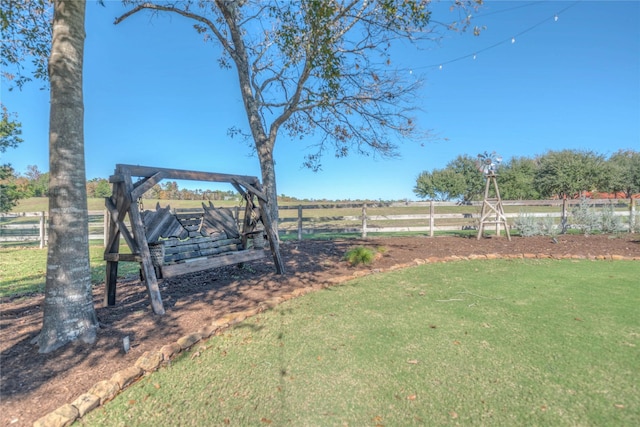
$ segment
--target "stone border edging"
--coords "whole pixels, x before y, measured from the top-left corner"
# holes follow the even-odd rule
[[[133,383],[166,365],[179,354],[189,349],[199,342],[208,339],[232,326],[260,313],[274,308],[283,302],[312,292],[312,288],[299,288],[288,294],[271,298],[259,303],[257,307],[243,311],[225,315],[197,331],[183,336],[173,343],[165,345],[157,351],[147,351],[137,359],[134,366],[118,371],[108,380],[100,381],[72,402],[65,404],[35,421],[32,427],[66,427],[93,410],[111,400]],[[601,261],[616,261],[621,260],[640,261],[640,257],[629,257],[618,255],[600,255],[596,256],[572,255],[557,255],[527,253],[506,255],[491,253],[490,254],[461,256],[432,257],[424,259],[415,259],[411,262],[394,265],[385,269],[375,269],[367,271],[357,271],[350,275],[340,276],[331,279],[323,288],[338,285],[347,281],[373,274],[377,274],[430,263],[440,263],[473,260],[514,259],[567,259]]]

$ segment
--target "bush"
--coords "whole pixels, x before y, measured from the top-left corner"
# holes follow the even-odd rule
[[[632,232],[636,233],[640,233],[640,212],[637,212],[633,217]]]
[[[621,219],[619,216],[615,216],[615,210],[613,204],[607,204],[602,210],[600,214],[600,230],[604,233],[619,233],[625,230]]]
[[[625,230],[621,217],[615,215],[615,209],[613,204],[606,205],[599,211],[593,208],[589,200],[583,197],[580,203],[572,212],[572,217],[573,227],[582,230],[586,235],[594,232],[609,233],[619,233]]]
[[[587,235],[599,230],[599,218],[588,199],[584,197],[582,197],[579,205],[572,210],[572,220],[574,228],[581,230],[586,235]]]
[[[368,248],[362,247],[357,247],[351,249],[345,254],[344,259],[349,262],[351,266],[355,266],[359,264],[369,264],[374,261],[375,255],[374,251]]]
[[[514,221],[514,228],[524,237],[529,237],[541,235],[542,236],[554,236],[560,233],[561,228],[556,225],[554,220],[555,219],[549,216],[541,218],[537,218],[532,214],[525,212],[520,212]]]

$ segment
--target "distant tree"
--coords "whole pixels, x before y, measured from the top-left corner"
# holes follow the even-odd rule
[[[107,179],[101,178],[93,178],[87,182],[86,186],[87,190],[87,197],[92,198],[101,198],[110,197],[112,192],[111,187]]]
[[[534,180],[534,185],[537,191],[544,197],[561,197],[576,198],[586,191],[594,191],[605,186],[605,157],[592,151],[568,150],[561,151],[549,151],[537,159],[538,166]]]
[[[431,14],[426,0],[344,0],[324,1],[316,0],[282,1],[277,0],[211,1],[177,0],[170,3],[144,0],[125,0],[134,7],[116,20],[116,24],[141,11],[172,13],[190,19],[206,40],[214,40],[221,48],[220,65],[226,68],[235,67],[249,127],[249,133],[233,127],[230,134],[251,138],[261,166],[262,180],[271,208],[270,216],[276,221],[278,212],[274,149],[277,137],[282,130],[295,139],[315,139],[314,152],[306,156],[305,166],[317,170],[321,167],[321,156],[329,151],[339,158],[355,153],[385,156],[397,156],[394,136],[407,137],[418,132],[411,114],[418,83],[406,72],[400,73],[392,62],[390,46],[397,41],[413,41],[433,38]],[[453,9],[461,10],[463,18],[449,27],[463,28],[469,23],[467,9],[479,5],[481,0],[456,0],[451,2]]]
[[[48,353],[70,342],[78,340],[92,344],[97,337],[98,322],[93,303],[89,259],[88,218],[85,168],[83,119],[84,115],[82,83],[85,28],[85,1],[54,0],[53,31],[49,63],[50,99],[50,183],[47,268],[42,329],[36,340],[40,353]]]
[[[16,181],[15,171],[10,164],[2,164],[0,167],[0,212],[7,212],[17,205],[19,199],[24,197],[24,193],[20,191]],[[21,133],[21,124],[11,118],[6,108],[0,104],[1,110],[0,133],[0,153],[4,153],[8,148],[15,148],[23,141],[20,137]]]
[[[451,169],[435,169],[431,172],[424,171],[418,177],[413,192],[419,197],[432,199],[438,201],[448,201],[456,199],[462,199],[466,188],[464,177]]]
[[[623,192],[627,198],[631,198],[635,194],[640,193],[640,152],[629,149],[621,149],[609,157],[608,163],[611,169],[611,173],[607,188],[613,192]]]
[[[483,192],[485,187],[483,174],[477,170],[476,159],[466,155],[460,155],[448,163],[444,169],[435,169],[431,172],[422,172],[418,177],[414,188],[414,192],[417,196],[425,198],[428,197],[438,200],[452,200],[456,199],[467,202],[478,199]]]
[[[498,173],[498,180],[500,192],[503,199],[514,200],[534,200],[540,197],[533,184],[537,166],[535,160],[527,157],[514,157],[500,167]]]
[[[460,176],[461,176],[464,182],[464,189],[462,193],[462,201],[467,202],[479,199],[483,194],[485,187],[485,182],[483,174],[478,171],[475,157],[471,157],[468,155],[459,155],[445,167]]]
[[[50,174],[41,172],[36,165],[28,165],[25,175],[28,180],[29,184],[29,197],[48,197],[49,182]]]
[[[161,198],[169,200],[179,200],[179,187],[176,181],[167,181],[161,184],[162,189]]]
[[[10,164],[0,165],[0,213],[8,212],[18,204],[18,200],[22,198],[23,194],[20,190],[16,182],[15,172]]]
[[[22,133],[22,127],[21,123],[14,119],[12,116],[16,116],[9,113],[7,109],[4,105],[0,104],[1,115],[0,126],[0,152],[4,152],[10,148],[17,148],[19,144],[23,142],[23,140],[20,136]]]

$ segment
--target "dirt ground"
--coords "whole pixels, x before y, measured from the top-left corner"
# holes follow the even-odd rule
[[[486,238],[481,239],[458,237],[371,238],[366,240],[347,240],[284,242],[280,246],[287,271],[284,276],[275,275],[272,260],[248,263],[242,268],[232,266],[164,281],[160,287],[167,313],[162,317],[152,314],[145,286],[135,279],[121,280],[118,285],[117,306],[102,308],[104,286],[96,286],[94,293],[97,313],[101,326],[96,345],[71,344],[48,355],[40,355],[30,341],[38,334],[42,319],[42,295],[0,301],[0,426],[31,426],[34,421],[64,404],[71,402],[99,381],[109,379],[113,373],[131,366],[146,351],[155,351],[185,335],[195,331],[228,313],[247,310],[272,297],[287,294],[299,288],[319,289],[335,283],[336,279],[380,272],[414,263],[418,260],[435,262],[447,257],[467,257],[471,255],[511,257],[583,257],[591,259],[632,258],[640,261],[640,237],[636,235],[617,236],[559,236],[556,242],[547,237]],[[356,246],[385,248],[371,265],[352,267],[342,259],[347,250]],[[130,336],[131,350],[125,354],[121,346],[124,336]]]

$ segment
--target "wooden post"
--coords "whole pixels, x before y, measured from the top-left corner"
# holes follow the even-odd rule
[[[129,205],[128,213],[131,224],[131,230],[139,252],[141,259],[140,263],[144,280],[145,280],[153,311],[156,315],[161,315],[165,314],[158,282],[154,267],[152,263],[150,251],[145,236],[144,226],[138,204],[137,199],[133,197],[134,188],[131,178],[131,174],[129,170],[121,171],[124,178],[123,186],[125,191],[125,197]]]
[[[430,231],[430,237],[434,237],[435,216],[435,210],[434,201],[430,199],[430,220],[429,218],[430,223],[429,227]]]
[[[303,237],[302,234],[302,226],[303,228],[302,220],[303,216],[302,215],[302,209],[303,211],[302,205],[299,205],[298,208],[298,223],[297,221],[298,227],[298,241],[301,241]]]
[[[632,198],[631,198],[630,203],[630,207],[629,228],[629,232],[634,234],[634,230],[636,226],[635,220],[637,219],[636,214],[636,199]]]
[[[268,202],[260,197],[258,199],[262,219],[268,239],[274,262],[277,274],[285,274],[284,262],[283,261],[279,249],[279,237],[277,228],[271,218]]]
[[[561,220],[561,224],[563,225],[567,224],[567,200],[566,196],[564,196],[562,205]]]
[[[363,204],[362,209],[362,237],[364,240],[367,236],[367,221],[366,204]]]
[[[105,270],[105,293],[103,303],[103,307],[114,306],[116,302],[116,293],[120,240],[121,232],[117,221],[123,221],[126,215],[126,211],[122,205],[124,198],[124,191],[122,183],[114,183],[111,198],[105,198],[105,206],[110,204],[114,207],[120,206],[123,211],[118,211],[116,215],[109,214],[108,218],[109,220],[106,232],[107,242],[105,250],[106,267]]]
[[[39,231],[39,237],[40,243],[38,248],[43,249],[45,245],[45,237],[46,235],[45,230],[46,230],[45,223],[45,213],[44,211],[40,212]]]

